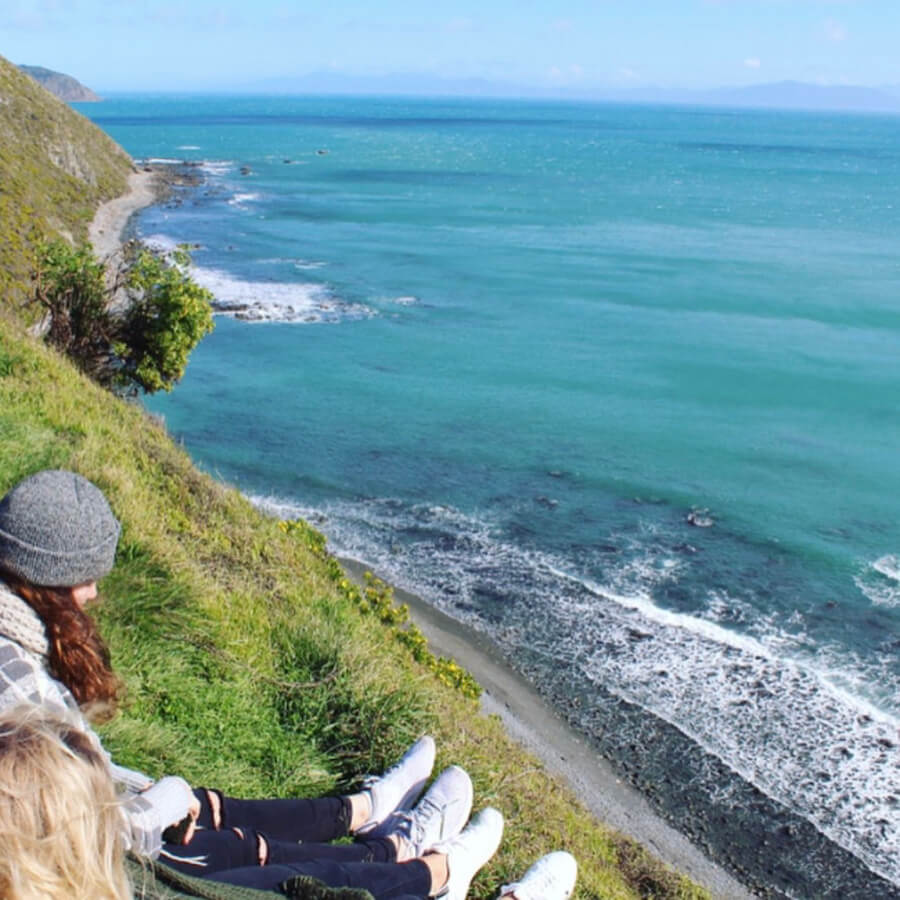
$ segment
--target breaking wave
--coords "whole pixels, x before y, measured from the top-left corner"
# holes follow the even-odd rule
[[[575,691],[589,697],[594,684],[668,722],[750,784],[812,823],[821,833],[860,859],[871,871],[900,884],[900,769],[897,765],[900,719],[852,691],[852,667],[863,663],[832,647],[804,656],[790,652],[797,639],[762,624],[754,636],[733,631],[716,621],[729,598],[721,593],[711,596],[708,611],[699,617],[665,609],[653,602],[653,589],[679,579],[691,561],[634,544],[597,578],[587,577],[568,560],[521,546],[504,535],[501,525],[442,506],[411,505],[392,499],[330,503],[320,510],[302,507],[273,498],[252,498],[264,510],[281,517],[305,517],[326,532],[334,552],[364,561],[404,588],[417,592],[439,608],[489,634],[512,658],[524,652],[565,676]]]
[[[217,313],[250,322],[278,322],[307,324],[336,322],[344,320],[370,318],[376,313],[364,304],[348,303],[332,296],[324,286],[311,284],[241,280],[219,270],[194,266],[191,274],[196,282],[211,291],[214,297],[213,308]]]

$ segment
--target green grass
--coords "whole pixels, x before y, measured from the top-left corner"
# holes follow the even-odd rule
[[[541,853],[560,847],[573,851],[580,863],[578,898],[700,898],[704,892],[654,860],[637,845],[597,825],[569,791],[507,737],[498,719],[479,715],[467,681],[423,651],[420,640],[403,638],[410,625],[377,583],[362,592],[347,581],[309,525],[287,525],[262,516],[242,496],[198,472],[187,457],[141,409],[100,390],[49,349],[25,335],[14,319],[0,317],[0,493],[34,470],[50,466],[74,468],[103,488],[124,526],[115,569],[101,585],[104,602],[95,612],[129,694],[124,708],[102,732],[115,759],[158,776],[166,771],[243,796],[312,794],[353,789],[361,772],[376,772],[392,762],[416,736],[427,730],[438,739],[439,765],[462,763],[474,778],[477,806],[493,804],[502,810],[508,824],[501,852],[472,887],[471,898],[493,898],[497,883],[511,880]]]

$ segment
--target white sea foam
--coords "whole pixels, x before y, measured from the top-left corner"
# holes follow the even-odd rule
[[[395,297],[391,302],[397,305],[404,306],[409,306],[417,304],[420,302],[418,297],[410,295]]]
[[[206,160],[201,163],[199,167],[202,171],[210,175],[217,176],[224,176],[233,170],[236,165],[234,161],[222,161]]]
[[[347,303],[331,296],[326,288],[312,284],[258,281],[249,281],[236,278],[220,270],[194,266],[190,272],[197,283],[211,291],[214,296],[213,308],[217,313],[252,322],[320,323],[365,318],[375,315],[374,311],[361,304]]]
[[[246,204],[260,200],[260,194],[252,192],[239,192],[227,201],[228,205],[241,208],[245,208]]]
[[[875,605],[889,607],[900,607],[900,558],[896,555],[890,554],[881,557],[870,564],[866,565],[854,578],[855,583],[862,593]]]
[[[175,149],[190,151],[196,151],[201,149],[201,147],[196,145],[180,145]]]
[[[153,157],[145,160],[146,164],[157,165],[180,165],[185,161],[181,159],[167,158]]]
[[[328,535],[334,551],[366,561],[403,587],[422,594],[439,607],[489,633],[511,652],[518,647],[545,658],[573,684],[595,683],[671,723],[746,780],[803,817],[882,876],[900,885],[900,717],[858,693],[868,679],[853,671],[866,663],[835,647],[808,647],[804,634],[790,635],[766,621],[750,636],[720,625],[733,601],[721,592],[712,595],[706,618],[663,609],[653,602],[653,588],[679,580],[689,562],[666,553],[637,552],[604,571],[603,582],[582,576],[570,562],[517,546],[503,538],[494,524],[445,507],[413,506],[394,500],[333,503],[317,511],[270,498],[254,498],[261,507],[281,517],[310,516]],[[496,592],[517,592],[515,603],[479,600],[492,586]],[[883,684],[886,698],[900,689],[887,664]],[[738,612],[748,618],[754,614],[750,607]]]
[[[281,265],[291,264],[295,269],[302,271],[308,271],[320,269],[328,264],[324,261],[314,261],[289,257],[271,257],[258,260],[260,264]]]
[[[876,560],[872,565],[873,569],[888,578],[896,582],[900,582],[900,558],[895,555],[886,555]]]
[[[154,234],[141,237],[141,241],[148,247],[153,250],[160,253],[169,253],[177,249],[179,242],[175,239],[167,235],[160,233],[154,233]]]

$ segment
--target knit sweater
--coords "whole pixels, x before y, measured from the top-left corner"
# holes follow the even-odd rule
[[[161,831],[186,815],[191,789],[179,778],[163,778],[156,784],[144,774],[114,764],[95,733],[83,716],[73,695],[63,684],[52,677],[47,669],[49,646],[43,622],[29,605],[0,582],[0,713],[6,713],[20,705],[36,705],[68,721],[89,736],[109,766],[110,775],[124,796],[122,807],[126,823],[126,835],[130,848],[141,857],[156,857],[162,845]]]
[[[126,861],[126,869],[134,891],[135,900],[179,900],[183,898],[202,898],[206,900],[265,900],[273,894],[245,887],[204,880],[185,875],[156,862],[143,863],[130,856]],[[368,891],[350,888],[330,888],[317,879],[306,876],[297,876],[280,885],[280,892],[290,900],[375,900]]]

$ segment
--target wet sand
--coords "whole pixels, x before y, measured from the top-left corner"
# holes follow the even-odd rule
[[[730,900],[746,900],[755,896],[725,870],[710,860],[687,838],[656,814],[642,794],[618,776],[611,766],[590,747],[523,678],[504,662],[498,650],[488,638],[436,609],[417,596],[395,587],[395,596],[399,602],[408,604],[412,618],[428,639],[432,652],[453,659],[472,673],[483,687],[482,708],[485,714],[498,714],[510,736],[539,758],[550,772],[567,783],[597,819],[636,840],[657,857],[707,888],[714,897]],[[348,576],[361,583],[366,566],[354,560],[340,559]]]
[[[101,205],[88,229],[89,238],[98,259],[107,260],[118,252],[122,245],[126,226],[133,215],[140,210],[151,205],[164,197],[168,188],[164,174],[156,170],[149,171],[139,170],[132,173],[128,180],[128,192]]]

